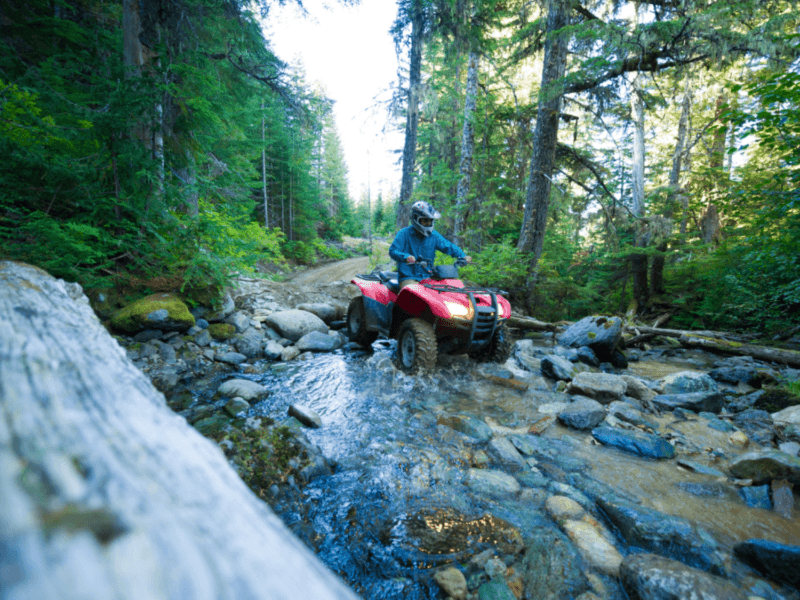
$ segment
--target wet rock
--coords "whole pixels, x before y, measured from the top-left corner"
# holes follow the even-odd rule
[[[235,339],[234,344],[235,349],[240,353],[244,355],[248,358],[257,358],[262,356],[263,348],[263,337],[259,331],[251,328],[247,330]]]
[[[621,375],[622,379],[628,384],[627,387],[626,394],[634,399],[646,402],[650,401],[658,394],[649,387],[640,379],[636,377],[628,375]]]
[[[643,457],[659,459],[672,459],[675,455],[675,448],[668,442],[657,435],[626,431],[604,427],[600,427],[592,430],[593,437],[603,444]]]
[[[760,386],[760,378],[756,369],[740,366],[724,367],[712,370],[708,374],[711,378],[718,382],[736,386],[741,382],[754,387]]]
[[[489,451],[496,459],[502,465],[509,470],[523,470],[527,465],[524,458],[518,451],[512,442],[506,437],[496,437],[490,440],[488,447]]]
[[[558,342],[564,346],[576,348],[584,346],[590,347],[601,362],[606,362],[610,360],[620,340],[622,329],[622,321],[619,317],[591,316],[582,319],[571,326],[558,337]]]
[[[269,326],[273,328],[284,337],[295,342],[308,333],[316,331],[326,334],[328,330],[328,326],[317,316],[310,312],[294,309],[273,313],[267,317],[266,322]]]
[[[435,573],[434,579],[446,594],[454,600],[465,600],[467,592],[467,582],[462,572],[453,567],[450,567]]]
[[[524,567],[524,586],[527,598],[547,598],[558,599],[575,597],[589,588],[584,573],[583,561],[570,541],[562,534],[554,529],[541,528],[525,550],[523,563]]]
[[[241,412],[249,410],[250,406],[249,403],[240,397],[235,397],[228,401],[225,405],[225,410],[229,415],[234,416],[238,415]]]
[[[566,359],[573,363],[579,362],[578,351],[574,348],[567,348],[563,346],[557,346],[553,349],[553,353],[556,355]]]
[[[662,394],[654,397],[652,401],[660,410],[671,411],[679,408],[697,413],[704,412],[719,413],[726,402],[724,395],[718,392],[694,392],[692,393]]]
[[[173,294],[162,293],[148,296],[134,302],[114,313],[110,320],[111,327],[116,330],[133,333],[147,329],[166,331],[185,331],[195,324],[194,318],[190,313],[185,303]]]
[[[700,392],[717,392],[718,388],[717,384],[708,374],[692,371],[683,371],[670,374],[660,379],[658,383],[664,394],[670,395],[675,394],[686,394]]]
[[[263,352],[266,359],[274,361],[281,360],[285,349],[277,341],[273,340],[269,340],[265,343]]]
[[[218,362],[222,362],[234,365],[239,365],[247,360],[247,356],[244,355],[237,352],[222,352],[220,353],[215,353],[214,360]]]
[[[194,343],[201,347],[207,346],[211,343],[213,339],[208,329],[201,330],[201,332],[194,336]]]
[[[150,374],[151,380],[154,386],[157,389],[163,393],[167,393],[174,389],[178,384],[180,380],[180,375],[173,369],[164,369]]]
[[[800,453],[800,443],[793,441],[783,442],[778,445],[778,449],[782,452],[786,453],[790,456],[797,457]]]
[[[463,434],[481,441],[487,441],[491,439],[493,435],[492,429],[484,422],[474,417],[469,416],[447,415],[442,415],[437,418],[437,424],[449,427]]]
[[[224,322],[234,326],[237,333],[242,333],[250,328],[250,316],[242,311],[237,311],[224,319]]]
[[[269,390],[265,386],[246,379],[234,379],[224,382],[217,390],[218,395],[232,397],[240,397],[247,401],[255,401],[265,397],[269,394]]]
[[[602,495],[597,498],[598,504],[626,542],[630,545],[667,556],[673,556],[698,568],[722,575],[725,574],[725,561],[718,549],[713,537],[701,527],[693,525],[690,521],[630,503],[614,496]]]
[[[575,373],[575,366],[568,360],[559,356],[550,354],[541,359],[541,373],[546,377],[557,380],[566,381],[571,381]]]
[[[734,554],[743,561],[765,574],[767,578],[792,586],[800,591],[800,545],[786,545],[771,541],[759,539],[751,539],[744,542],[739,543],[734,546]]]
[[[478,469],[470,468],[467,473],[467,485],[475,492],[493,497],[500,497],[512,495],[518,493],[521,488],[519,482],[513,477],[501,471],[485,469]]]
[[[634,425],[640,427],[645,427],[654,430],[658,428],[657,424],[645,418],[641,411],[622,401],[611,403],[608,407],[608,414],[613,416],[620,420]]]
[[[729,470],[734,477],[741,479],[751,479],[755,485],[762,484],[776,480],[785,479],[796,485],[800,485],[800,458],[790,456],[782,452],[773,450],[746,453],[736,458],[730,465]]]
[[[281,360],[286,362],[296,359],[300,354],[300,350],[294,346],[290,346],[283,348],[281,355]]]
[[[560,525],[573,543],[577,546],[584,559],[600,572],[616,577],[619,573],[619,568],[622,561],[622,556],[607,536],[603,535],[600,524],[595,521],[591,522],[580,520],[566,520]]]
[[[800,406],[792,406],[779,411],[772,414],[772,418],[776,421],[786,424],[800,424]]]
[[[754,409],[749,409],[734,416],[734,422],[736,426],[747,434],[750,439],[759,444],[767,446],[772,444],[773,439],[776,437],[776,429],[771,415],[766,411]]]
[[[343,311],[341,315],[335,306],[325,303],[303,303],[297,305],[295,309],[306,311],[311,313],[323,320],[326,324],[330,324],[335,321],[343,315]]]
[[[307,427],[314,428],[321,428],[323,423],[321,417],[316,412],[309,408],[298,404],[291,404],[288,409],[288,415],[295,418]]]
[[[220,435],[228,425],[231,422],[228,416],[218,413],[208,418],[202,419],[194,423],[193,425],[197,431],[207,437],[215,437]]]
[[[729,398],[728,403],[726,408],[729,412],[738,413],[753,407],[757,401],[765,392],[764,390],[757,390],[753,392],[742,396]]]
[[[600,403],[595,400],[588,398],[578,398],[574,403],[570,404],[558,414],[558,420],[568,427],[580,430],[588,430],[593,428],[600,424],[606,417],[606,410]]]
[[[627,382],[617,375],[602,373],[594,373],[584,372],[576,374],[567,388],[567,393],[571,395],[579,395],[594,399],[602,403],[607,404],[620,398],[624,395],[627,389]]]
[[[302,336],[295,344],[297,348],[300,352],[310,351],[311,352],[330,352],[341,347],[343,342],[337,337],[331,336],[326,333],[318,331],[312,331]]]
[[[757,486],[743,487],[739,489],[739,494],[748,506],[752,508],[758,508],[766,510],[772,510],[772,503],[770,497],[768,484]]]
[[[690,567],[678,561],[653,554],[631,554],[623,560],[620,570],[620,579],[624,589],[631,598],[645,600],[665,600],[683,598],[695,598],[699,600],[747,600],[748,596],[730,581]]]
[[[487,576],[492,580],[503,580],[507,570],[507,565],[500,559],[496,557],[492,557],[487,560],[484,565],[484,570]]]
[[[163,336],[163,332],[161,330],[153,329],[147,329],[140,332],[133,336],[133,342],[144,343],[152,340],[159,339]]]
[[[478,591],[478,600],[517,600],[516,597],[508,586],[504,581],[491,581],[481,585]]]
[[[587,346],[582,346],[577,349],[577,358],[580,362],[592,367],[600,367],[600,361],[593,350]]]
[[[717,469],[712,468],[697,462],[684,459],[679,459],[675,462],[682,467],[694,472],[715,477],[726,477],[725,473]]]
[[[588,510],[594,506],[594,502],[590,500],[587,496],[577,489],[567,484],[555,481],[550,481],[547,486],[548,491],[552,494],[568,498],[576,502],[586,510]]]

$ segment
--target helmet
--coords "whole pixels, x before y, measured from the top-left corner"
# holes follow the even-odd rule
[[[430,203],[423,201],[417,201],[412,205],[411,214],[411,226],[422,235],[427,237],[431,234],[434,228],[434,220],[441,217],[440,213],[434,209]]]

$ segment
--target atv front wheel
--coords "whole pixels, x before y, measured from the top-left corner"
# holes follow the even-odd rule
[[[510,356],[513,348],[513,344],[509,337],[504,323],[500,323],[496,328],[493,337],[487,346],[477,351],[470,354],[470,357],[481,362],[489,362],[504,363]]]
[[[435,366],[437,355],[437,342],[432,326],[428,323],[420,319],[410,318],[403,322],[398,332],[397,353],[400,368],[404,371],[411,374],[416,373],[421,370],[430,370]]]
[[[366,326],[366,314],[363,297],[360,296],[352,299],[348,308],[346,323],[346,327],[348,338],[362,346],[370,348],[372,344],[378,337],[378,332],[374,331],[369,331]]]

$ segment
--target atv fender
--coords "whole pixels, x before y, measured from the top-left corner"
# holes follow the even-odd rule
[[[413,284],[402,289],[397,298],[396,303],[399,308],[412,317],[420,317],[428,311],[435,317],[446,319],[450,317],[450,313],[443,301],[439,298],[439,294],[419,284]]]
[[[361,290],[364,301],[364,305],[366,324],[366,328],[370,331],[377,331],[382,333],[388,335],[391,323],[392,309],[397,296],[380,283],[355,279],[351,281]]]

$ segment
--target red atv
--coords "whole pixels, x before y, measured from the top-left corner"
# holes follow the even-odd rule
[[[474,359],[504,362],[509,357],[512,346],[505,329],[505,324],[511,313],[510,303],[495,290],[466,286],[458,277],[458,267],[466,264],[460,260],[454,265],[439,265],[430,270],[425,261],[417,259],[430,276],[418,283],[400,289],[397,272],[375,272],[365,275],[358,275],[351,281],[360,288],[362,295],[353,299],[348,308],[346,327],[349,339],[369,348],[380,333],[397,341],[397,356],[400,368],[409,373],[434,367],[438,352],[453,354],[467,353]]]

